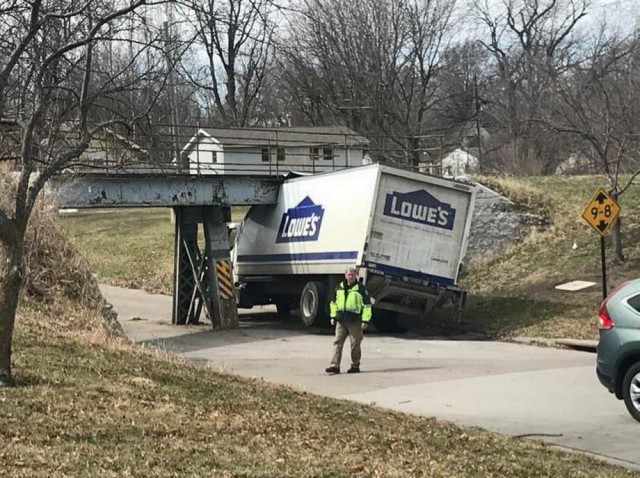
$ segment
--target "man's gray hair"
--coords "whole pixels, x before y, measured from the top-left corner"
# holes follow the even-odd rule
[[[353,272],[353,273],[357,274],[357,268],[353,267],[348,267],[345,271],[345,273],[349,272]]]

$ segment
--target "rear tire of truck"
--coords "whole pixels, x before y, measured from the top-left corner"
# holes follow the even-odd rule
[[[325,302],[326,294],[326,287],[323,283],[313,281],[306,284],[303,289],[300,298],[300,315],[304,324],[307,326],[317,326],[326,321],[326,306]]]

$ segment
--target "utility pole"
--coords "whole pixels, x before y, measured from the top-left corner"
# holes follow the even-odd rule
[[[359,128],[359,123],[357,126],[355,123],[354,111],[359,110],[370,110],[373,108],[370,106],[361,106],[351,105],[349,106],[339,106],[337,110],[345,110],[349,111],[349,116],[348,127],[353,131],[357,131]],[[348,144],[347,140],[347,136],[345,133],[344,137],[345,159],[345,163],[348,168],[350,165],[350,153]],[[335,170],[335,159],[334,161],[333,169]]]
[[[475,117],[476,131],[478,143],[478,162],[481,170],[483,166],[482,155],[482,140],[480,124],[479,118],[479,114],[481,107],[480,101],[478,93],[477,75],[475,71],[474,72],[473,80],[474,84],[474,93],[475,113]]]
[[[175,87],[176,85],[175,71],[174,50],[176,46],[175,42],[173,25],[174,21],[173,8],[172,3],[167,3],[167,19],[164,23],[165,46],[164,44],[167,70],[168,96],[169,104],[171,139],[173,147],[173,158],[178,166],[180,164],[180,141],[178,129],[178,110]]]

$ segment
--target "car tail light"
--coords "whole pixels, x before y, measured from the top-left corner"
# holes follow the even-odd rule
[[[601,305],[598,312],[598,328],[602,330],[607,330],[613,328],[614,324],[608,313],[606,306],[606,299]]]
[[[609,299],[620,289],[626,284],[626,281],[617,286],[604,300],[601,304],[598,311],[598,328],[602,330],[608,330],[614,327],[614,323],[610,316],[608,311],[606,305]]]

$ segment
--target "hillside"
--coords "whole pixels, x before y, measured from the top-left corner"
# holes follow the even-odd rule
[[[581,213],[597,188],[606,185],[604,178],[583,176],[574,177],[478,178],[484,184],[491,186],[513,201],[516,209],[548,218],[549,225],[544,227],[531,227],[527,236],[498,254],[491,255],[476,263],[461,280],[470,293],[467,306],[457,327],[498,338],[521,336],[560,337],[583,339],[595,339],[597,335],[595,315],[602,298],[600,250],[600,236],[582,220]],[[608,290],[612,289],[618,283],[636,275],[640,269],[640,227],[637,220],[640,209],[640,190],[633,185],[621,199],[625,263],[614,262],[609,236],[605,239],[607,259]],[[573,280],[593,281],[597,284],[583,291],[571,292],[557,291],[554,286]],[[445,311],[445,316],[452,317],[452,311]]]

